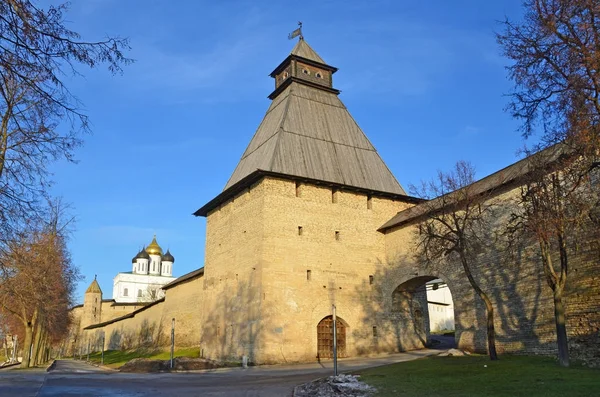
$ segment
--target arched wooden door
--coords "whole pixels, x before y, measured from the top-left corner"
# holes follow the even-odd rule
[[[318,351],[317,358],[333,358],[333,320],[332,316],[327,316],[321,320],[317,326],[317,339]],[[336,320],[337,334],[337,353],[338,357],[347,357],[346,348],[346,326],[342,320],[338,317]]]

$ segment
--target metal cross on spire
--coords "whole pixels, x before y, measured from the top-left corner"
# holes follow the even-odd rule
[[[299,21],[298,24],[299,27],[292,32],[288,35],[288,39],[291,40],[294,38],[299,36],[302,41],[304,38],[302,34],[302,22]]]

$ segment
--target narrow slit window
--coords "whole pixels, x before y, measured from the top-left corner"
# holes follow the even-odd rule
[[[340,233],[339,231],[335,231],[335,238],[336,240],[340,240]]]
[[[300,182],[296,182],[295,185],[295,193],[296,197],[301,197],[301,184]]]
[[[372,196],[368,195],[370,196],[367,196],[367,209],[371,210],[372,208]]]
[[[303,228],[302,226],[298,226],[298,235],[301,236],[303,235]]]
[[[373,275],[369,275],[369,284],[372,285],[374,281],[374,277]]]
[[[372,327],[373,337],[377,337],[378,335],[377,327],[375,326]]]
[[[307,282],[308,281],[312,280],[311,279],[311,270],[307,270],[306,273]]]

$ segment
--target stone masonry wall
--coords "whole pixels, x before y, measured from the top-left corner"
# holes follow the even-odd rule
[[[536,242],[522,238],[513,250],[508,250],[506,244],[501,240],[490,245],[477,259],[472,269],[474,277],[491,299],[494,305],[498,352],[552,354],[556,353],[554,314],[554,309],[551,290],[547,284],[541,265]],[[389,293],[396,282],[421,276],[431,276],[442,279],[447,282],[454,300],[456,331],[456,338],[460,348],[482,352],[487,352],[484,306],[479,297],[475,296],[458,261],[448,260],[427,266],[414,257],[416,226],[407,225],[388,232],[386,238],[387,266],[384,270],[383,278],[397,281],[381,284],[381,299],[389,301]],[[593,242],[584,237],[577,250],[570,257],[571,266],[566,288],[567,330],[573,350],[590,341],[597,341],[600,327],[600,253]],[[493,231],[502,232],[503,223],[515,209],[513,199],[519,191],[515,189],[490,199],[497,204]],[[597,343],[594,351],[600,352]]]
[[[105,322],[130,313],[144,306],[143,304],[135,305],[114,305],[114,302],[110,301],[106,302],[102,302],[102,317],[100,322]]]
[[[203,277],[196,277],[196,278],[186,281],[166,290],[165,300],[163,307],[163,330],[166,334],[167,344],[169,343],[171,324],[172,319],[175,319],[175,347],[191,347],[200,345],[200,321],[202,314],[202,309],[204,293],[203,289],[204,281]]]
[[[158,348],[170,346],[170,334],[172,318],[175,318],[175,347],[183,347],[198,346],[200,338],[200,321],[203,287],[203,279],[199,277],[182,283],[167,290],[165,301],[153,304],[149,308],[136,312],[133,317],[128,317],[104,326],[82,331],[81,345],[86,349],[89,341],[93,352],[101,348],[102,334],[105,338],[104,349],[115,350],[121,350],[143,348]],[[111,302],[104,302],[103,321],[108,321],[132,312],[132,308],[139,309],[143,306],[111,306]],[[113,313],[112,317],[105,318],[106,312]]]
[[[203,300],[201,308],[202,312],[199,324],[200,330],[200,346],[204,351],[206,357],[228,361],[240,361],[242,356],[247,355],[252,362],[257,362],[256,352],[260,351],[260,340],[262,329],[262,321],[260,313],[263,296],[260,283],[262,270],[261,253],[264,235],[264,185],[258,182],[207,215],[205,261],[205,271],[203,281]]]
[[[375,314],[378,308],[373,306],[371,298],[373,287],[369,276],[376,274],[385,259],[385,236],[375,230],[400,210],[408,207],[406,203],[349,191],[334,191],[331,187],[306,184],[297,184],[293,181],[266,177],[262,183],[264,187],[264,236],[262,254],[262,279],[263,301],[261,310],[264,336],[264,348],[261,355],[261,363],[311,361],[317,357],[317,324],[332,313],[332,304],[336,305],[338,316],[347,324],[346,341],[346,355],[351,356],[378,351],[378,338],[374,336]]]

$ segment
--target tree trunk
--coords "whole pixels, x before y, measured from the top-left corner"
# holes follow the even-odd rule
[[[480,290],[479,296],[484,302],[486,307],[487,315],[487,338],[489,354],[491,360],[498,360],[495,342],[494,310],[491,301],[488,297],[484,292]]]
[[[19,368],[28,368],[30,363],[31,355],[30,355],[32,343],[33,333],[33,325],[30,321],[25,324],[25,337],[23,345],[23,355],[21,364]]]
[[[498,360],[498,358],[495,343],[495,337],[494,314],[493,306],[491,301],[487,295],[479,286],[472,275],[466,256],[465,252],[460,252],[461,262],[466,275],[472,287],[477,294],[484,302],[486,307],[487,323],[487,335],[488,353],[491,360]]]
[[[554,313],[557,337],[558,356],[559,364],[564,367],[569,367],[569,358],[568,341],[566,329],[566,320],[565,309],[563,301],[563,293],[566,282],[568,267],[568,259],[565,241],[561,230],[557,234],[561,266],[560,276],[556,274],[551,256],[548,242],[540,238],[540,244],[544,269],[548,284],[553,291],[554,309]]]
[[[40,360],[40,364],[45,364],[48,360],[48,342],[47,331],[44,331],[44,338],[42,342],[41,356]]]
[[[566,324],[565,309],[562,297],[563,293],[563,288],[557,285],[554,291],[554,307],[557,336],[558,356],[559,364],[564,367],[569,367],[569,357],[568,342],[566,328]]]
[[[32,352],[32,356],[30,359],[30,366],[34,366],[38,364],[42,337],[42,321],[38,321],[35,332],[34,336]]]
[[[4,334],[4,339],[6,339],[2,342],[4,342],[5,355],[6,361],[9,361],[8,348],[8,341],[7,336],[8,335]]]
[[[46,357],[45,359],[46,354],[47,342],[47,331],[44,327],[42,330],[42,334],[40,343],[38,349],[37,359],[36,361],[38,365],[42,364],[46,362]]]

